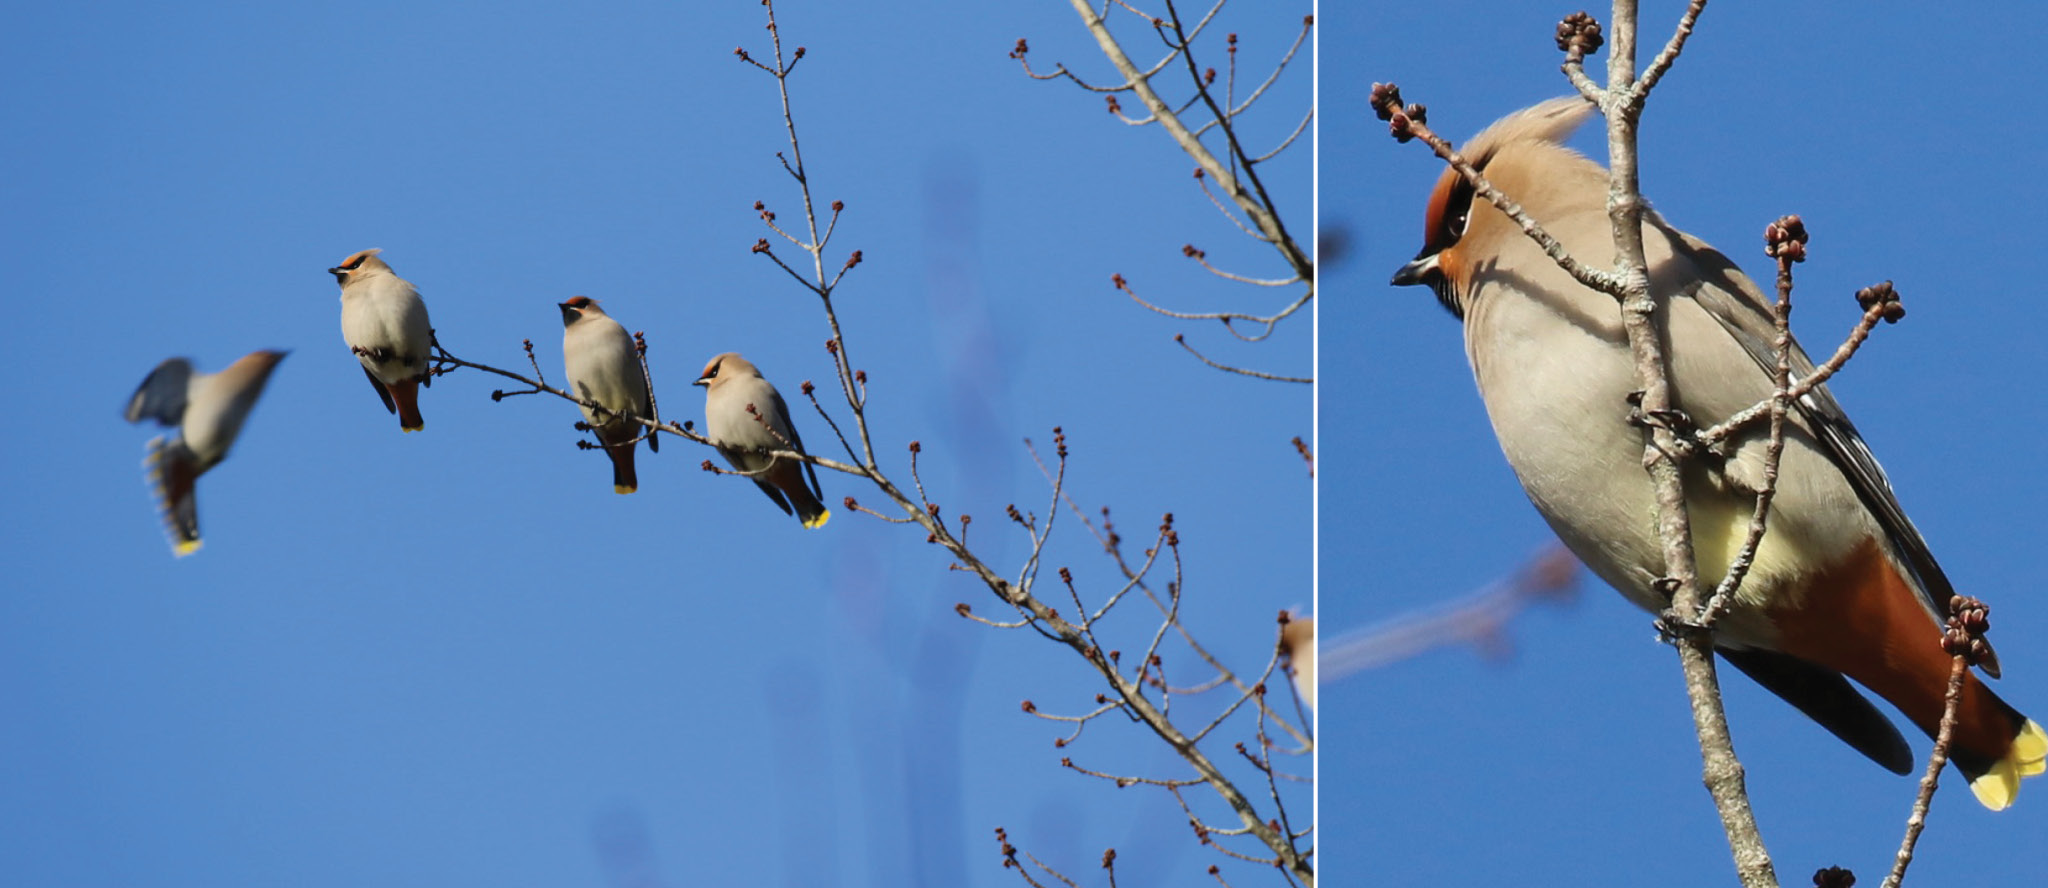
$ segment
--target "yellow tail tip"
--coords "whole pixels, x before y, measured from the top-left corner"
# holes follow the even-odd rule
[[[828,508],[822,511],[813,519],[807,519],[802,522],[807,529],[815,529],[824,526],[832,515]]]
[[[402,432],[409,434],[410,433],[423,430],[424,424],[413,426],[401,426]]]
[[[173,547],[175,556],[182,557],[192,554],[201,548],[203,542],[199,539],[174,541]]]
[[[2037,723],[2029,719],[2014,740],[2007,759],[2014,762],[2019,775],[2023,777],[2038,776],[2048,770],[2048,733]]]
[[[637,492],[637,486],[615,485],[614,488],[615,493],[623,495]]]
[[[1990,810],[2003,810],[2011,806],[2015,800],[2023,778],[2041,775],[2048,767],[2048,735],[2038,723],[2028,719],[2014,739],[2006,755],[1985,773],[1970,781],[1970,788],[1979,802]]]

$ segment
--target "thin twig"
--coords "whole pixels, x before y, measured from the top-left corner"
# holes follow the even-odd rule
[[[1691,0],[1674,33],[1664,48],[1654,57],[1633,89],[1627,93],[1626,103],[1639,111],[1651,91],[1677,60],[1708,0]]]
[[[1654,484],[1665,577],[1661,582],[1671,592],[1676,640],[1701,750],[1704,781],[1720,815],[1740,879],[1751,888],[1778,884],[1744,787],[1744,770],[1734,750],[1718,685],[1711,632],[1683,626],[1702,615],[1703,600],[1682,476],[1679,443],[1668,423],[1650,422],[1643,459]],[[1634,101],[1610,110],[1607,118],[1610,161],[1609,214],[1623,286],[1618,293],[1645,416],[1669,415],[1675,408],[1667,354],[1653,319],[1660,302],[1650,289],[1643,234],[1637,134],[1642,102]],[[1635,66],[1638,28],[1636,0],[1614,0],[1614,42],[1609,55],[1607,91],[1611,97],[1638,89]]]
[[[1315,111],[1312,109],[1305,113],[1302,119],[1286,138],[1279,143],[1270,151],[1253,159],[1253,163],[1263,163],[1282,153],[1289,148],[1298,137],[1308,130],[1315,117]]]
[[[1238,338],[1248,341],[1258,341],[1270,336],[1275,326],[1308,304],[1313,297],[1311,293],[1306,293],[1274,315],[1259,316],[1235,312],[1193,313],[1173,311],[1149,302],[1137,294],[1134,287],[1119,273],[1111,276],[1113,285],[1143,307],[1158,314],[1184,320],[1214,320],[1223,322]],[[1265,325],[1265,332],[1251,335],[1237,334],[1232,324],[1238,321]]]
[[[1186,343],[1184,335],[1176,334],[1174,340],[1203,363],[1217,369],[1246,376],[1267,380],[1306,384],[1314,383],[1313,378],[1287,376],[1222,364],[1207,357]]]
[[[1373,103],[1381,119],[1389,121],[1395,138],[1405,141],[1410,138],[1421,140],[1474,188],[1475,196],[1488,201],[1517,225],[1524,234],[1541,247],[1549,258],[1583,285],[1603,293],[1619,294],[1623,287],[1623,278],[1615,273],[1585,265],[1573,256],[1514,200],[1493,186],[1488,179],[1446,140],[1427,127],[1422,117],[1412,113],[1421,106],[1401,106],[1399,88],[1391,84],[1374,84]]]
[[[1063,501],[1095,538],[1105,553],[1114,560],[1119,570],[1126,578],[1136,582],[1164,615],[1168,608],[1142,578],[1149,568],[1149,552],[1147,566],[1135,568],[1127,561],[1121,547],[1121,539],[1109,525],[1107,507],[1103,509],[1103,526],[1098,528],[1094,522],[1090,521],[1070,495],[1056,489],[1055,502]],[[1243,693],[1250,687],[1237,678],[1183,626],[1175,624],[1183,643],[1215,671],[1230,677],[1234,687]],[[1314,745],[1313,738],[1275,713],[1268,713],[1273,715],[1277,724],[1299,743],[1308,748]],[[1027,438],[1027,450],[1042,474],[1050,480],[1055,477]]]
[[[1788,401],[1798,401],[1841,371],[1869,337],[1879,322],[1897,318],[1896,301],[1875,300],[1869,305],[1848,336],[1827,361],[1789,387],[1787,397]],[[1769,414],[1772,399],[1766,399],[1733,415],[1696,436],[1696,443],[1702,446],[1711,446],[1724,440],[1734,433]]]
[[[1786,216],[1766,229],[1767,253],[1777,260],[1777,299],[1773,310],[1775,362],[1772,369],[1772,395],[1769,401],[1769,428],[1762,470],[1762,484],[1754,493],[1755,503],[1745,540],[1698,617],[1701,628],[1710,629],[1733,604],[1734,594],[1749,572],[1767,529],[1770,509],[1776,493],[1784,445],[1785,420],[1791,404],[1791,362],[1794,345],[1790,327],[1793,287],[1792,266],[1806,256],[1807,232],[1798,216]]]
[[[1968,667],[1965,655],[1953,655],[1945,696],[1944,708],[1933,747],[1907,822],[1906,830],[1891,869],[1880,888],[1898,888],[1912,860],[1917,842],[1922,831],[1938,784],[1940,774],[1946,764],[1958,718],[1961,698]]]

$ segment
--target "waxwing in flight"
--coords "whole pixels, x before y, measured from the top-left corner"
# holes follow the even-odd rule
[[[628,421],[618,414],[630,413],[637,419],[656,419],[647,382],[633,337],[599,307],[598,302],[583,295],[558,304],[565,328],[563,343],[565,367],[571,392],[584,401],[594,401],[611,412],[602,415],[586,405],[580,408],[587,423],[592,426],[613,464],[615,493],[628,494],[638,489],[633,458],[638,437],[649,430],[637,421]],[[647,436],[650,451],[658,450],[658,436]]]
[[[1823,385],[1792,404],[1768,532],[1714,640],[1721,657],[1879,764],[1904,775],[1914,767],[1913,755],[1897,728],[1843,676],[1889,700],[1931,737],[1938,727],[1951,660],[1940,643],[1952,587],[1898,502],[1882,470],[1837,401]],[[1669,605],[1654,583],[1663,571],[1652,484],[1642,470],[1643,430],[1629,423],[1628,395],[1638,387],[1616,299],[1579,284],[1453,170],[1444,173],[1430,198],[1422,252],[1394,275],[1393,284],[1426,284],[1463,324],[1467,355],[1501,447],[1539,513],[1588,567],[1638,605],[1656,613]],[[1727,257],[1646,209],[1642,215],[1651,289],[1661,298],[1656,321],[1667,347],[1677,407],[1702,429],[1770,397],[1774,318],[1764,294]],[[1595,109],[1571,96],[1504,117],[1465,145],[1463,155],[1582,263],[1611,268],[1616,263],[1603,167],[1561,144]],[[1743,544],[1762,477],[1768,424],[1756,423],[1727,441],[1727,457],[1689,462],[1686,488],[1702,588],[1716,586]],[[1997,810],[2012,804],[2021,778],[2043,773],[2048,735],[1969,674],[1951,756],[1982,804]],[[1795,343],[1791,363],[1795,380],[1813,373],[1813,363]]]
[[[772,457],[767,451],[792,451],[803,454],[802,443],[790,421],[788,409],[775,387],[764,379],[756,368],[737,353],[724,353],[710,360],[695,384],[706,387],[706,434],[733,468],[752,477],[761,490],[787,514],[793,510],[807,529],[823,526],[831,513],[820,501],[821,494],[812,465],[798,460]]]
[[[273,370],[287,353],[267,350],[250,353],[216,374],[196,374],[187,358],[166,359],[145,380],[130,399],[124,415],[130,423],[154,418],[161,426],[178,428],[168,440],[160,436],[149,442],[146,466],[177,556],[197,551],[201,544],[196,513],[195,484],[197,479],[225,458]]]
[[[382,250],[370,249],[350,255],[342,264],[328,270],[341,286],[343,335],[388,411],[399,414],[402,430],[409,433],[425,427],[418,405],[418,389],[422,383],[431,384],[427,366],[434,337],[426,308],[414,285],[397,276],[378,255]]]

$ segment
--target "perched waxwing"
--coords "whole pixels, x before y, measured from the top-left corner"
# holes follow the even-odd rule
[[[154,418],[160,425],[179,429],[170,439],[159,436],[149,442],[146,466],[177,556],[197,551],[201,544],[196,512],[195,481],[225,458],[273,370],[287,353],[267,350],[250,353],[216,374],[196,374],[187,358],[172,358],[159,365],[132,395],[124,416],[131,423]]]
[[[1296,615],[1281,627],[1279,643],[1280,651],[1287,663],[1287,669],[1297,694],[1304,704],[1312,710],[1316,707],[1317,671],[1317,654],[1314,618]]]
[[[769,451],[804,452],[802,443],[791,422],[788,409],[774,386],[765,380],[754,366],[736,353],[725,353],[711,359],[695,384],[706,387],[706,434],[734,470],[750,475],[762,491],[786,513],[794,512],[806,528],[821,527],[831,514],[819,499],[822,495],[812,466],[807,462],[770,456]]]
[[[580,399],[596,402],[610,412],[603,415],[587,406],[580,407],[587,423],[592,426],[613,464],[615,493],[628,494],[638,489],[634,464],[635,442],[647,427],[624,419],[617,414],[629,413],[637,418],[656,419],[646,378],[633,337],[601,309],[597,301],[582,295],[558,304],[565,328],[563,343],[565,367],[571,390]],[[650,451],[658,450],[659,436],[647,436]]]
[[[425,425],[418,406],[418,389],[422,383],[431,384],[427,366],[434,337],[426,308],[414,285],[399,277],[378,255],[381,249],[369,249],[350,255],[341,265],[329,269],[341,287],[343,336],[389,412],[398,413],[403,432],[420,431]]]
[[[1857,431],[1824,385],[1797,400],[1787,418],[1780,470],[1766,534],[1729,613],[1715,627],[1720,656],[1873,760],[1902,775],[1914,768],[1913,754],[1894,724],[1843,676],[1887,699],[1930,736],[1938,727],[1951,660],[1942,648],[1940,620],[1954,591]],[[1502,450],[1537,509],[1576,556],[1631,601],[1655,613],[1669,605],[1654,583],[1664,573],[1652,485],[1641,468],[1645,432],[1629,421],[1628,397],[1638,386],[1617,300],[1579,284],[1453,170],[1444,173],[1429,200],[1423,251],[1394,275],[1393,284],[1426,284],[1463,324],[1467,355]],[[1775,330],[1768,301],[1730,259],[1646,209],[1642,217],[1650,283],[1662,306],[1654,317],[1669,357],[1674,404],[1700,428],[1708,427],[1771,396]],[[1582,98],[1552,100],[1497,121],[1463,148],[1464,155],[1582,263],[1611,268],[1616,263],[1603,167],[1561,144],[1595,110]],[[1756,422],[1724,443],[1726,453],[1687,462],[1686,489],[1702,588],[1714,588],[1743,544],[1763,474],[1769,426]],[[2048,735],[1969,674],[1950,757],[1985,807],[2001,809],[2013,803],[2021,778],[2043,773]],[[1813,363],[1795,343],[1790,364],[1795,380],[1813,373]],[[1983,667],[1996,678],[1996,659]]]

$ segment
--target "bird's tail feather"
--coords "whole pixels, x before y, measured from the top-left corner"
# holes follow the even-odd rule
[[[196,518],[195,482],[199,472],[196,456],[180,440],[157,437],[148,442],[145,464],[148,479],[175,554],[182,557],[199,549],[202,544]]]

